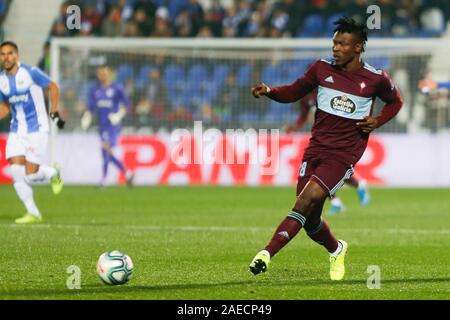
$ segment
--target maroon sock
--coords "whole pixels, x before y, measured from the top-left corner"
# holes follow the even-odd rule
[[[292,211],[281,223],[276,230],[271,240],[265,249],[269,252],[271,257],[272,257],[279,251],[300,231],[303,226],[305,221],[305,217],[299,213]]]
[[[324,246],[328,251],[330,253],[334,252],[337,250],[338,246],[338,242],[337,240],[331,232],[331,231],[327,222],[323,219],[321,219],[320,222],[317,227],[316,227],[312,230],[307,230],[307,235],[313,240],[317,243]]]

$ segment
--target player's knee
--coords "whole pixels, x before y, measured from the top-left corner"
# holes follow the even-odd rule
[[[40,177],[35,173],[30,173],[32,174],[26,174],[26,178],[25,178],[28,183],[34,183],[39,182],[42,180],[38,178]]]
[[[295,201],[294,209],[295,211],[300,212],[305,216],[307,217],[314,207],[314,202],[312,198],[306,195],[302,194],[300,194],[297,198],[296,203]]]
[[[307,214],[310,212],[318,205],[323,201],[326,196],[322,190],[314,189],[310,189],[308,190],[304,190],[297,198],[297,200],[295,204],[294,209],[298,210],[303,213]]]

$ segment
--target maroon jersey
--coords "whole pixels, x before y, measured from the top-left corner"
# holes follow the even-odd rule
[[[296,125],[297,124],[299,128],[303,127],[307,120],[310,112],[311,108],[316,108],[317,104],[317,90],[313,90],[305,96],[300,100],[299,111],[299,115],[296,121]]]
[[[309,146],[305,151],[305,157],[318,153],[326,153],[334,155],[336,159],[347,164],[355,164],[362,156],[367,145],[369,135],[362,132],[355,124],[367,116],[371,115],[374,102],[377,97],[386,103],[382,110],[381,114],[377,117],[379,126],[390,120],[400,109],[402,105],[402,99],[398,90],[394,85],[386,72],[374,68],[365,62],[360,69],[353,71],[347,71],[334,64],[334,61],[318,60],[306,71],[304,75],[289,85],[271,88],[268,97],[278,102],[289,103],[297,101],[317,88],[317,108]]]

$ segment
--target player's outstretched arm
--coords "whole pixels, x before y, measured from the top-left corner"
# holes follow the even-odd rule
[[[256,98],[259,98],[260,96],[267,95],[271,91],[270,87],[265,84],[261,82],[252,87],[251,91],[253,96]]]
[[[50,98],[51,106],[50,117],[55,124],[59,129],[63,129],[65,124],[65,122],[60,116],[58,110],[59,95],[60,93],[58,85],[55,82],[51,81],[48,86],[48,88],[50,92]]]

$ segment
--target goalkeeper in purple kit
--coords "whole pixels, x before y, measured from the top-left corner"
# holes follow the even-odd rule
[[[104,186],[106,181],[109,163],[112,162],[125,176],[127,180],[127,185],[131,186],[133,181],[134,175],[126,169],[124,165],[113,153],[113,148],[117,145],[120,133],[122,120],[130,109],[131,104],[122,86],[117,83],[111,81],[111,70],[107,65],[102,65],[97,68],[97,74],[98,83],[89,90],[88,97],[88,109],[84,114],[81,120],[81,126],[84,131],[92,124],[92,115],[95,113],[98,117],[99,131],[101,141],[103,162],[102,171],[102,179],[99,186]]]

